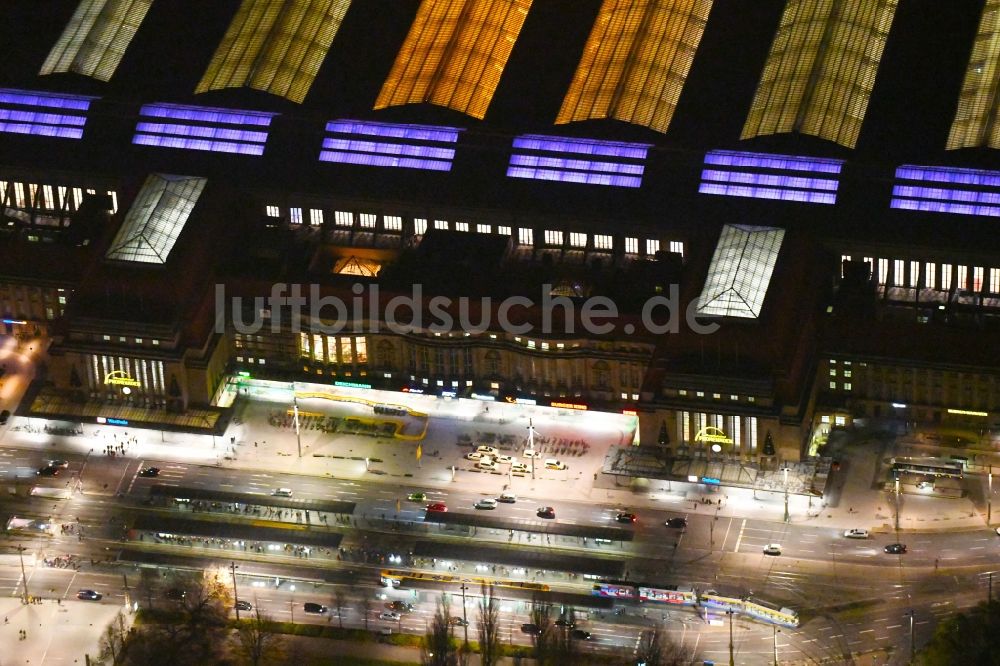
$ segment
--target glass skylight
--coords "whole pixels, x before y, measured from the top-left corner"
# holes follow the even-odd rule
[[[644,164],[650,144],[632,143],[538,135],[523,135],[515,139],[507,173],[509,177],[637,188],[641,186]]]
[[[697,302],[697,315],[747,318],[759,318],[785,232],[782,228],[738,225],[724,225],[710,264],[705,284]]]

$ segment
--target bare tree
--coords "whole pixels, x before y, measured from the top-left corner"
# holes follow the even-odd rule
[[[636,649],[635,661],[644,663],[648,666],[680,666],[691,663],[694,657],[692,651],[674,642],[669,636],[663,624],[657,624],[651,629],[644,631],[640,636]]]
[[[365,631],[369,629],[369,618],[373,605],[373,599],[367,590],[362,589],[357,595],[357,600],[360,612],[362,613]]]
[[[100,658],[103,662],[109,659],[111,664],[115,665],[124,659],[125,652],[128,646],[129,630],[127,621],[123,612],[120,611],[106,628],[101,638],[100,645]]]
[[[478,629],[480,653],[480,659],[482,666],[495,666],[500,656],[500,643],[499,602],[495,595],[494,585],[483,583],[481,587],[481,596],[478,614]]]
[[[240,622],[235,633],[236,652],[241,655],[250,666],[262,666],[283,663],[283,638],[277,631],[275,623],[271,617],[261,612],[259,608],[255,608],[249,618]]]
[[[532,643],[534,648],[535,658],[539,664],[546,664],[552,655],[554,645],[554,627],[551,615],[551,604],[536,595],[532,600],[530,614],[532,624],[536,626],[536,631],[532,635]]]
[[[458,663],[458,659],[453,638],[449,603],[446,595],[442,594],[438,602],[436,610],[426,634],[422,649],[421,662],[422,666],[454,666]]]
[[[337,612],[339,628],[343,629],[343,610],[349,603],[347,592],[342,586],[335,586],[333,593],[333,605]]]

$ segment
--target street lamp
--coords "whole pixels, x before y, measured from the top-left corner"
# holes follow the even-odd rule
[[[293,412],[294,424],[297,441],[298,457],[301,458],[302,454],[301,440],[299,418],[299,412],[297,404],[297,397],[294,393],[294,384],[293,386]]]
[[[528,444],[527,450],[534,452],[534,438],[535,430],[533,426],[533,420],[529,417],[529,426],[527,427],[528,433],[527,446]],[[537,456],[533,456],[531,464],[532,479],[535,480],[535,469],[537,461]]]
[[[987,500],[988,498],[987,510],[987,525],[989,525],[991,521],[992,497],[992,465],[990,465],[990,470],[988,476],[988,493]]]
[[[238,567],[233,560],[230,565],[230,569],[232,576],[232,581],[234,596],[234,604],[237,622],[240,620],[240,609],[236,581],[236,570]]]
[[[26,575],[24,566],[23,553],[26,548],[19,544],[18,544],[17,548],[20,558],[20,565],[22,573],[23,589],[23,603],[28,604],[29,595],[28,594],[28,579]]]
[[[894,483],[895,505],[895,529],[898,534],[900,527],[900,478],[897,476]]]
[[[465,645],[466,651],[468,648],[468,628],[466,604],[466,596],[465,594],[468,587],[464,582],[460,588],[462,593],[463,607],[463,624]]]
[[[789,469],[787,466],[782,469],[784,477],[784,522],[787,523],[790,521],[789,506],[788,476]]]
[[[777,645],[776,641],[776,637],[779,632],[775,626],[772,626],[773,632],[773,660],[774,666],[778,666]]]

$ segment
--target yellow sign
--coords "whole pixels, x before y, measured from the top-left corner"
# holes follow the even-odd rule
[[[712,426],[708,426],[699,431],[695,436],[694,441],[698,442],[728,444],[733,444],[734,440],[731,438],[726,436],[722,430]]]
[[[988,416],[988,413],[983,411],[978,411],[958,409],[948,409],[947,413],[956,415],[960,415],[977,416],[984,417]]]
[[[105,384],[139,388],[141,388],[141,383],[122,370],[116,370],[107,374],[105,378]]]

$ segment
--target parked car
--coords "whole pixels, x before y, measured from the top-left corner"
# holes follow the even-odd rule
[[[533,635],[539,635],[541,632],[540,628],[536,625],[531,623],[526,623],[521,625],[521,631],[526,634]]]
[[[89,600],[98,601],[102,599],[103,595],[100,593],[90,589],[80,589],[77,594],[77,598],[81,600]]]
[[[620,523],[635,523],[637,520],[637,515],[634,513],[623,512],[619,512],[616,516],[616,521]]]
[[[515,503],[517,498],[516,499],[516,494],[511,491],[503,491],[497,498],[497,502],[510,503]]]
[[[450,616],[449,619],[449,624],[453,626],[457,626],[462,627],[468,626],[469,623],[461,617],[454,616]]]
[[[422,492],[414,492],[407,496],[408,501],[415,502],[422,502],[426,501],[427,497],[426,493]]]
[[[556,620],[552,623],[556,626],[560,627],[575,628],[575,622],[569,619],[560,618]]]
[[[390,611],[384,611],[380,613],[379,618],[380,620],[391,621],[400,621],[402,616],[398,613]]]
[[[489,471],[493,471],[497,469],[497,465],[491,457],[485,456],[476,463],[476,467],[482,470]]]
[[[555,512],[554,508],[550,506],[544,507],[539,507],[536,515],[541,518],[550,519],[555,519]]]
[[[905,544],[899,543],[888,544],[884,549],[884,552],[888,554],[903,554],[907,552],[907,548]]]
[[[310,602],[306,602],[304,605],[304,612],[312,614],[324,614],[329,611],[328,607],[317,603]]]
[[[516,462],[516,458],[512,457],[512,456],[500,454],[495,457],[495,462],[502,464],[511,464]]]
[[[252,605],[249,601],[240,600],[235,603],[235,609],[241,611],[252,611]]]
[[[532,470],[531,466],[524,463],[513,463],[511,466],[511,473],[530,474]]]
[[[497,500],[495,499],[483,498],[485,499],[481,499],[474,504],[474,509],[487,510],[497,509]]]
[[[682,517],[676,517],[668,519],[665,523],[665,526],[672,528],[686,528],[687,524],[687,520]]]
[[[856,528],[852,528],[845,531],[842,535],[846,538],[863,539],[869,538],[869,531],[865,529]]]
[[[554,458],[550,458],[545,460],[545,465],[546,469],[559,470],[564,470],[569,469],[567,465],[559,460]]]
[[[477,451],[473,451],[465,455],[465,459],[472,461],[477,461],[483,458],[483,453]]]
[[[412,604],[405,602],[401,600],[395,600],[391,602],[386,604],[385,607],[390,610],[402,613],[410,612],[413,608]]]
[[[62,469],[68,469],[69,465],[68,461],[59,459],[55,460],[49,460],[47,464],[51,467],[56,467]]]
[[[57,467],[50,466],[46,466],[39,469],[36,473],[41,476],[50,477],[58,476],[61,470]]]
[[[273,491],[272,495],[279,497],[292,497],[293,491],[289,488],[278,488]]]
[[[572,638],[580,640],[592,640],[591,632],[580,629],[573,629],[571,633]]]
[[[141,477],[157,477],[160,471],[160,469],[156,467],[145,467],[140,470],[138,474]]]
[[[426,506],[426,510],[429,512],[447,512],[448,510],[446,504],[441,502],[432,503]]]
[[[781,555],[781,544],[772,543],[766,545],[763,549],[763,554],[771,556],[777,556]]]
[[[523,456],[527,458],[538,458],[542,456],[541,452],[531,449],[527,449],[523,452]]]
[[[499,454],[499,450],[495,447],[483,445],[479,445],[475,451],[483,455],[493,456],[497,456]]]

